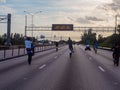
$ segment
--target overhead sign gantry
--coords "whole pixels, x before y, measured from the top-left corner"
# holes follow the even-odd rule
[[[7,23],[7,39],[6,43],[9,47],[10,43],[10,39],[11,27],[11,14],[7,14],[9,15],[0,15],[0,23]]]
[[[52,24],[52,30],[55,31],[73,31],[73,24]]]

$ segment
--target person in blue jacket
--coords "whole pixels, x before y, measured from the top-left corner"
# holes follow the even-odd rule
[[[32,42],[30,38],[31,37],[27,37],[25,41],[25,46],[28,56],[28,64],[31,65],[32,55],[33,54],[32,49]]]
[[[112,47],[113,55],[112,53],[113,57],[114,61],[113,59],[114,62],[114,65],[119,66],[119,62],[120,52],[120,47],[118,42],[115,42],[114,46]]]

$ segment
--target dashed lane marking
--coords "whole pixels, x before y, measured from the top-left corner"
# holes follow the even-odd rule
[[[53,57],[56,59],[57,57],[58,56]]]
[[[46,64],[43,65],[38,68],[40,69],[44,69],[42,68],[46,67]]]
[[[97,67],[103,72],[105,72],[105,71],[101,66]]]
[[[27,80],[26,76],[24,79],[25,80]]]
[[[118,82],[114,82],[114,85],[118,85]]]
[[[89,60],[92,60],[92,57],[89,57]]]

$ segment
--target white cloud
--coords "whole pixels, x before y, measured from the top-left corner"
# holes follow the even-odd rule
[[[6,3],[6,0],[0,0],[0,2]]]
[[[86,19],[92,21],[103,21],[103,19],[95,17],[91,16],[93,17],[89,16],[86,16]]]
[[[120,5],[120,0],[112,0],[112,2],[108,4],[103,4],[105,5],[101,6],[101,9],[111,12],[116,14],[116,13],[120,12],[120,7],[119,9]]]
[[[76,20],[78,23],[85,24],[90,24],[92,23],[88,20],[84,18],[79,18]]]
[[[15,9],[14,9],[10,7],[8,7],[4,5],[2,5],[1,7],[0,5],[1,10],[0,8],[0,13],[5,14],[12,13],[10,14],[15,13]]]
[[[102,19],[107,18],[103,16],[105,16],[105,14],[103,10],[101,10],[101,11],[96,8],[98,5],[102,5],[103,4],[109,6],[111,6],[112,5],[111,0],[58,0],[60,1],[56,0],[11,0],[5,5],[0,5],[0,13],[3,14],[12,13],[12,15],[13,17],[15,16],[17,18],[13,18],[12,19],[12,31],[17,32],[24,32],[24,25],[25,21],[24,20],[24,16],[27,14],[22,11],[27,11],[33,13],[40,10],[40,11],[44,11],[42,13],[35,15],[34,16],[34,23],[35,25],[44,26],[52,26],[50,25],[57,23],[62,24],[70,23],[75,25],[73,26],[86,26],[91,25],[95,26],[96,25],[103,24],[104,26],[104,21],[102,21]],[[28,15],[28,24],[31,25],[31,17],[32,16]],[[119,3],[120,0],[114,0],[114,4],[117,3]],[[16,16],[16,14],[20,15],[23,14],[22,16]],[[7,1],[5,0],[1,0],[5,2]],[[18,27],[16,30],[16,26]],[[17,11],[18,13],[16,13]]]

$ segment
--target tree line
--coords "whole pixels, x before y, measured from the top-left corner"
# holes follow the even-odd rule
[[[86,44],[88,40],[91,46],[92,44],[93,46],[94,41],[97,40],[99,45],[99,46],[106,47],[110,47],[111,48],[114,44],[116,42],[120,42],[120,28],[117,28],[118,34],[112,34],[112,35],[107,37],[103,37],[103,35],[101,34],[98,35],[98,37],[96,37],[97,34],[92,32],[92,29],[89,29],[87,33],[87,31],[85,31],[81,38],[81,42],[82,44]],[[120,27],[120,26],[119,25],[119,27]]]
[[[10,40],[12,46],[13,45],[23,45],[24,43],[24,38],[23,34],[15,33],[16,34],[11,33],[10,38],[11,42]],[[7,34],[5,33],[2,35],[0,35],[0,45],[5,45],[6,43],[7,38]]]
[[[85,44],[88,42],[91,44],[89,45],[93,45],[94,41],[97,40],[99,45],[99,46],[106,47],[112,47],[115,42],[120,42],[120,26],[119,24],[117,28],[118,34],[112,34],[112,35],[107,37],[103,37],[103,35],[99,34],[97,39],[97,35],[96,37],[97,34],[92,32],[92,29],[88,29],[90,30],[83,32],[85,33],[81,36],[81,40],[80,43]],[[12,45],[24,45],[24,35],[23,34],[15,33],[13,34],[12,32],[10,36],[11,44]],[[5,45],[6,43],[7,38],[7,34],[5,33],[2,35],[0,35],[0,45]],[[34,37],[34,42],[36,40]]]

